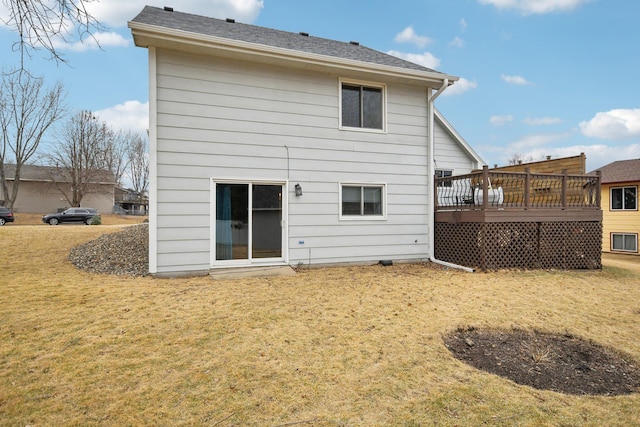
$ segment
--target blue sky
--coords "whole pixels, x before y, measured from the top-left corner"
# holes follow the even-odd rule
[[[147,4],[220,18],[233,18],[241,22],[344,41],[357,41],[368,47],[393,54],[461,78],[438,99],[435,105],[489,165],[505,165],[514,154],[535,162],[549,156],[556,158],[586,153],[588,171],[620,159],[640,158],[640,85],[637,80],[640,67],[640,2],[624,0],[364,0],[184,0],[172,4],[170,0],[102,0],[90,4],[91,12],[109,28],[98,36],[102,51],[90,40],[59,45],[70,65],[56,65],[37,52],[25,63],[32,72],[45,76],[48,82],[62,81],[67,91],[67,103],[71,111],[92,110],[113,127],[146,130],[148,98],[147,50],[134,46],[126,24]],[[0,67],[7,69],[18,64],[20,55],[11,51],[16,34],[0,26]],[[7,13],[0,2],[0,18]]]

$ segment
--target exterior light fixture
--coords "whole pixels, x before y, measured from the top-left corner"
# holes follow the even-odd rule
[[[303,194],[301,185],[298,183],[296,184],[295,185],[295,196],[299,197],[300,196]]]

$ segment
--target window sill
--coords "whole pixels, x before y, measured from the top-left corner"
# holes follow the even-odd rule
[[[365,128],[340,126],[339,129],[341,131],[348,131],[359,132],[370,133],[381,134],[385,134],[387,133],[386,129]]]
[[[339,218],[340,221],[386,221],[387,217],[385,215],[379,216],[342,216],[342,214]]]

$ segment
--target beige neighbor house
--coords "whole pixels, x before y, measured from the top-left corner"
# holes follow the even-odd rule
[[[603,212],[603,231],[602,248],[603,252],[621,253],[639,256],[638,237],[640,233],[640,213],[638,199],[640,184],[640,159],[614,161],[598,169],[601,173],[601,204]],[[596,170],[590,173],[595,174]]]
[[[435,110],[433,101],[458,78],[353,43],[329,40],[302,33],[287,32],[179,12],[169,8],[146,7],[129,23],[136,46],[149,49],[150,156],[149,269],[156,275],[191,275],[215,273],[230,268],[259,268],[395,261],[430,260],[433,247],[433,195],[435,167],[464,174],[481,166],[482,160]]]
[[[22,167],[18,195],[13,207],[16,212],[31,213],[49,213],[71,207],[55,184],[55,168],[46,166],[26,165]],[[96,208],[100,213],[111,213],[114,205],[114,197],[115,179],[111,173],[104,173],[99,181],[91,184],[80,204],[84,207]],[[7,169],[8,185],[9,191],[12,191],[15,165],[4,165]],[[61,183],[62,179],[58,177],[57,181]]]

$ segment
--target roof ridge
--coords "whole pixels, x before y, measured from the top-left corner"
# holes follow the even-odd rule
[[[239,22],[231,19],[227,20],[199,15],[187,12],[175,11],[170,8],[164,9],[153,6],[145,6],[141,12],[129,22],[155,26],[202,35],[222,38],[274,48],[278,48],[342,59],[348,59],[372,64],[446,75],[438,71],[377,50],[358,43],[348,42],[312,35],[304,34]]]

